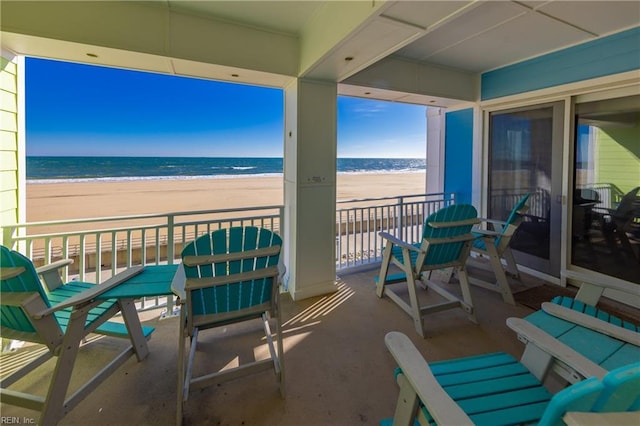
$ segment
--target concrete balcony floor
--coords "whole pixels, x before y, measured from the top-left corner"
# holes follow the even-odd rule
[[[524,348],[504,322],[509,317],[524,317],[533,311],[523,305],[511,306],[503,303],[500,295],[474,286],[472,292],[479,325],[473,324],[461,309],[440,312],[427,317],[428,338],[423,339],[416,333],[409,317],[390,300],[377,298],[372,280],[378,269],[348,273],[339,277],[336,293],[295,302],[286,293],[283,297],[283,315],[287,398],[282,400],[272,371],[267,371],[203,389],[193,389],[186,404],[184,425],[375,425],[380,419],[392,416],[399,391],[392,373],[396,366],[384,343],[385,333],[396,330],[407,334],[427,360],[437,360],[503,350],[519,357]],[[157,327],[149,342],[150,356],[139,364],[134,356],[61,420],[61,425],[170,425],[175,423],[176,399],[178,318],[158,319],[158,312],[141,313],[143,323]],[[221,368],[240,359],[261,356],[266,350],[260,322],[256,321],[202,332],[196,358],[196,373],[202,367]],[[81,348],[72,385],[108,358],[121,343],[119,339],[99,337]],[[12,389],[43,393],[54,363],[50,360],[31,375],[37,379],[19,381]],[[39,413],[2,404],[2,415],[36,420]],[[26,356],[38,347],[29,347],[3,356],[3,370],[8,367],[11,360]],[[540,285],[542,281],[525,275],[519,284],[520,288]],[[421,298],[437,297],[429,292],[421,291]],[[449,286],[454,293],[458,287],[455,283]]]

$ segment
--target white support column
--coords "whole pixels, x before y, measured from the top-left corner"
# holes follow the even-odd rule
[[[444,191],[444,131],[445,127],[444,122],[444,109],[432,107],[426,107],[427,121],[427,132],[426,169],[426,193],[438,193]]]
[[[336,291],[336,263],[335,259],[336,241],[335,229],[336,207],[337,84],[299,79],[285,89],[284,198],[285,206],[284,256],[288,268],[285,281],[294,301]]]

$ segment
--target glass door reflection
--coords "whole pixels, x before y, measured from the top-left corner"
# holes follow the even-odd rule
[[[488,213],[491,218],[505,220],[514,205],[525,193],[530,193],[529,208],[525,219],[512,239],[511,246],[518,262],[533,269],[559,277],[560,261],[560,242],[561,208],[560,197],[561,193],[562,141],[562,121],[563,102],[490,113],[489,118],[489,200]]]

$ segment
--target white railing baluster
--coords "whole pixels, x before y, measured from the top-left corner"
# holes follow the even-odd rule
[[[79,274],[78,278],[80,282],[85,280],[85,263],[86,265],[85,259],[86,253],[85,249],[86,239],[86,235],[81,233],[80,238],[79,245],[78,262]]]
[[[102,254],[102,233],[96,233],[96,242],[95,265],[95,272],[96,276],[95,281],[98,282],[102,282],[101,276]]]

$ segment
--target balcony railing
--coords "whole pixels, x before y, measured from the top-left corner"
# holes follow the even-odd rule
[[[337,269],[344,269],[381,261],[383,243],[382,238],[378,235],[381,230],[405,241],[413,243],[421,240],[424,219],[441,208],[455,203],[454,193],[433,193],[427,194],[408,195],[396,197],[373,198],[341,201],[337,203],[338,207],[336,221],[336,253]]]
[[[31,258],[37,267],[61,259],[72,259],[74,263],[63,270],[63,280],[76,279],[82,281],[101,282],[124,269],[136,265],[159,264],[172,264],[178,261],[183,246],[197,237],[217,229],[235,226],[260,226],[282,234],[283,230],[284,207],[280,205],[249,208],[182,212],[159,214],[23,223],[12,227],[12,246]],[[454,203],[454,194],[438,193],[339,201],[336,216],[336,268],[343,269],[380,261],[382,241],[377,232],[384,231],[410,242],[419,241],[425,217],[441,208]],[[161,298],[140,301],[139,309],[148,309],[166,305],[170,309],[174,300]]]

